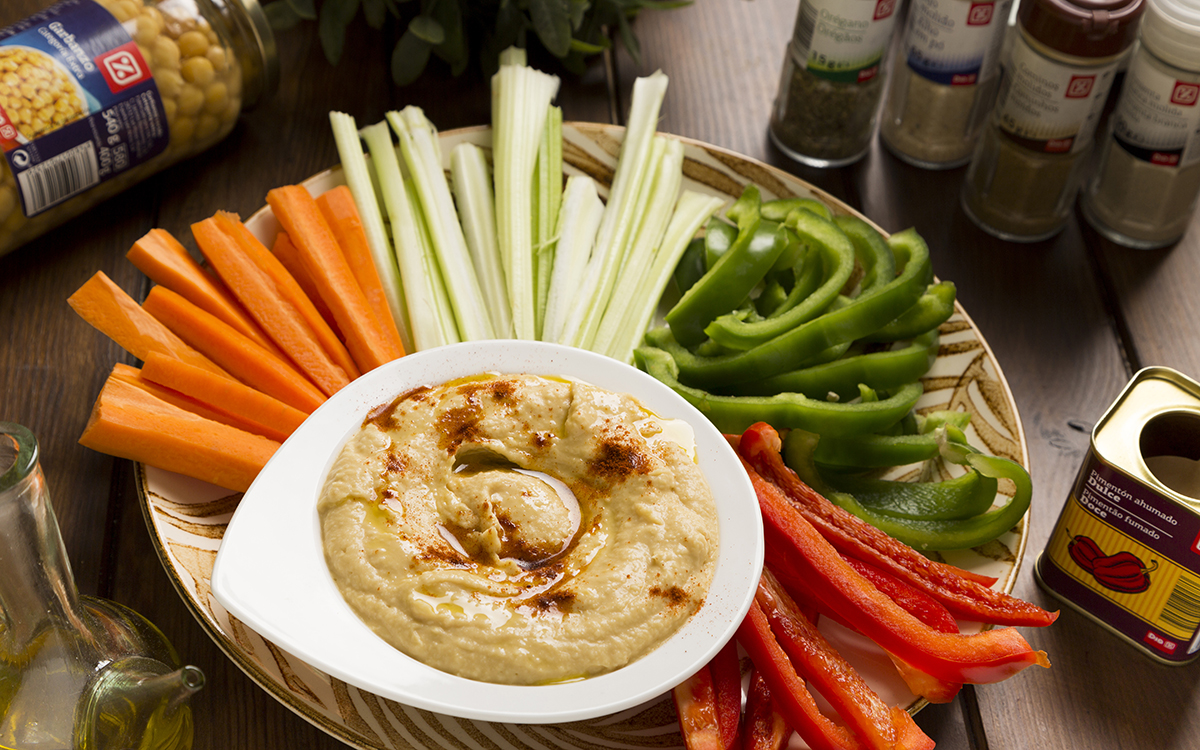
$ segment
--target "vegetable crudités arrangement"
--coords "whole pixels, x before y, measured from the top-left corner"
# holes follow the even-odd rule
[[[868,637],[887,653],[910,692],[932,702],[950,701],[964,683],[992,683],[1049,661],[1010,626],[1046,626],[1058,616],[991,588],[996,580],[934,560],[918,551],[976,548],[1013,529],[1031,500],[1030,476],[1017,462],[981,453],[968,443],[966,411],[916,411],[924,376],[938,355],[939,330],[954,313],[955,287],[933,276],[928,248],[913,229],[884,237],[868,223],[809,198],[764,199],[754,184],[730,201],[685,186],[683,142],[655,131],[668,79],[660,72],[637,81],[611,185],[564,167],[561,111],[553,105],[559,79],[528,67],[521,50],[508,50],[492,83],[492,150],[459,142],[444,161],[436,127],[412,105],[364,128],[342,112],[330,115],[346,184],[314,197],[302,186],[280,186],[266,196],[281,230],[264,243],[236,216],[221,211],[191,226],[203,265],[171,234],[156,228],[136,243],[128,257],[157,284],[140,306],[99,273],[69,299],[81,316],[145,363],[140,369],[118,364],[107,380],[80,441],[91,448],[244,491],[281,443],[323,401],[359,375],[414,350],[481,338],[541,339],[587,348],[636,365],[679,392],[727,434],[754,485],[767,531],[766,575],[736,641],[673,694],[688,750],[777,750],[795,732],[812,748],[931,748],[904,708],[886,705],[815,627],[823,617]],[[884,479],[911,465],[926,482]],[[753,665],[744,699],[739,644]],[[835,718],[819,711],[813,689],[835,708]],[[982,632],[959,632],[962,622],[984,625]]]

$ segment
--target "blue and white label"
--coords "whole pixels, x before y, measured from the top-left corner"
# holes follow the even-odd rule
[[[913,72],[938,84],[954,86],[976,85],[995,74],[998,68],[998,56],[1010,4],[1009,0],[990,0],[984,3],[968,0],[912,0],[905,38],[907,64]]]

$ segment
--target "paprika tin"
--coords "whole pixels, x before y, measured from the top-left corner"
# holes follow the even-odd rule
[[[1200,653],[1200,384],[1169,367],[1149,367],[1138,372],[1093,430],[1090,448],[1048,544],[1034,566],[1038,583],[1050,594],[1105,627],[1159,663],[1174,665],[1190,664]]]

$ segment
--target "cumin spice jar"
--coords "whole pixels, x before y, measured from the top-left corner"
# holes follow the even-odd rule
[[[1085,170],[1096,127],[1117,70],[1134,41],[1143,8],[1143,0],[1024,0],[1019,6],[1017,26],[996,107],[982,133],[966,175],[961,196],[964,211],[982,230],[1006,240],[1029,242],[1050,238],[1065,226]]]
[[[814,167],[841,167],[863,158],[871,143],[884,87],[882,64],[895,23],[898,0],[801,0],[793,35],[785,57],[780,85],[769,123],[770,138],[787,156]]]
[[[994,103],[1000,79],[999,56],[1010,8],[1010,0],[911,0],[905,31],[893,59],[891,79],[880,126],[880,138],[893,154],[905,162],[928,169],[948,169],[968,163],[982,127]]]
[[[1134,49],[1120,96],[1103,141],[1100,167],[1082,195],[1081,206],[1085,217],[1096,230],[1112,241],[1134,248],[1149,249],[1175,243],[1187,229],[1200,194],[1200,0],[1148,0],[1138,43]]]
[[[64,0],[0,30],[0,146],[5,158],[0,160],[0,256],[166,167],[209,148],[230,132],[242,110],[273,93],[279,73],[272,31],[257,0]]]

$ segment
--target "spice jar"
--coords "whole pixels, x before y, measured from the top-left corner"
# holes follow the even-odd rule
[[[898,158],[916,166],[932,169],[945,169],[967,164],[994,101],[1000,78],[999,55],[1009,14],[1010,0],[912,0],[904,34],[893,59],[891,79],[880,127],[881,140]]]
[[[1200,192],[1200,0],[1148,0],[1138,43],[1134,49],[1120,97],[1109,122],[1098,170],[1083,192],[1081,207],[1088,222],[1110,240],[1138,249],[1167,246],[1180,238],[1190,223]]]
[[[1143,7],[1142,0],[1024,0],[1019,7],[1017,27],[996,106],[979,140],[964,181],[961,204],[970,218],[986,231],[1005,240],[1036,241],[1051,237],[1065,225],[1081,181],[1097,124],[1118,67],[1135,38]]]
[[[0,31],[0,146],[6,158],[0,162],[0,256],[177,161],[203,151],[227,135],[242,110],[272,94],[279,74],[273,35],[257,0],[65,0]]]
[[[780,85],[769,123],[769,133],[774,143],[793,159],[815,167],[835,167],[853,163],[865,155],[873,135],[884,83],[882,63],[892,32],[899,0],[801,0],[793,36],[785,57]]]

